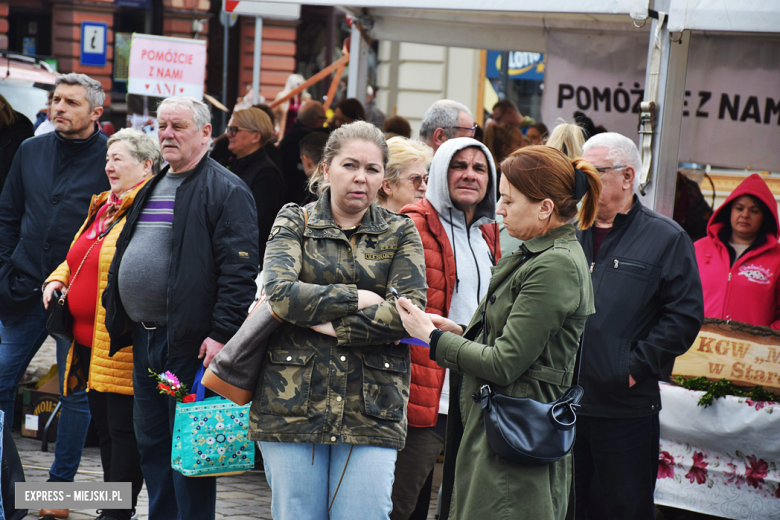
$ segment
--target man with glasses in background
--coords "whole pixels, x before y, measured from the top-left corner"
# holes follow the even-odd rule
[[[699,332],[704,314],[701,285],[693,245],[687,233],[672,220],[645,207],[635,194],[642,163],[636,145],[628,138],[616,133],[601,133],[589,139],[584,146],[583,157],[594,165],[601,175],[602,189],[595,226],[577,234],[590,266],[597,312],[589,318],[582,336],[581,369],[579,383],[585,390],[578,419],[575,452],[576,519],[594,518],[651,520],[655,519],[653,496],[658,467],[660,394],[657,382],[667,379],[669,370],[676,357],[686,352]],[[593,514],[591,496],[604,498],[598,507],[606,509]]]
[[[421,123],[420,134],[420,140],[432,148],[435,154],[441,145],[449,139],[460,137],[474,137],[477,126],[469,109],[461,103],[447,99],[443,99],[434,103],[426,112]]]
[[[455,138],[447,139],[436,153],[430,167],[425,199],[401,210],[412,218],[420,235],[425,251],[426,277],[428,286],[426,312],[444,316],[458,323],[468,323],[487,291],[491,276],[491,270],[501,255],[495,216],[497,174],[490,152],[483,144],[471,138]],[[392,496],[393,506],[390,520],[407,520],[414,511],[421,491],[443,447],[448,413],[452,410],[455,427],[461,423],[455,395],[451,410],[449,397],[459,381],[454,375],[451,385],[449,372],[430,359],[428,348],[410,345],[411,361],[413,365],[407,411],[408,428],[405,448],[398,453]],[[461,104],[456,104],[469,119],[458,126],[467,126],[471,116]],[[436,108],[436,103],[425,116]]]

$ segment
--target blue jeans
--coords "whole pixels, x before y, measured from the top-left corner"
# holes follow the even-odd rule
[[[133,372],[134,396],[134,426],[149,503],[149,520],[211,520],[215,518],[216,496],[216,477],[187,477],[171,468],[172,433],[174,428],[176,401],[173,397],[160,394],[156,380],[149,375],[149,368],[156,373],[170,371],[191,389],[197,371],[202,362],[195,357],[168,359],[167,327],[162,326],[150,331],[136,323],[133,339],[134,368]]]
[[[275,520],[295,520],[304,518],[310,520],[387,520],[392,509],[392,488],[397,450],[371,446],[343,444],[332,445],[297,443],[257,442],[262,452],[266,476],[272,491],[272,515]],[[327,511],[332,501],[332,509]],[[338,492],[333,500],[337,487]]]
[[[10,426],[13,420],[16,389],[28,366],[47,336],[45,325],[46,313],[42,302],[26,313],[0,324],[0,409],[5,412],[5,419]],[[72,482],[78,469],[90,419],[89,407],[86,392],[83,390],[60,398],[62,405],[59,419],[55,449],[55,458],[50,471],[49,482]],[[70,348],[70,342],[57,339],[57,360],[61,393],[64,385],[67,355]]]

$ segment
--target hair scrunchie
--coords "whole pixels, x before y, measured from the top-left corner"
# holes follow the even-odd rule
[[[582,198],[588,191],[589,187],[589,183],[587,177],[583,171],[579,169],[575,168],[574,170],[575,174],[575,182],[574,189],[572,195],[572,199],[578,200]]]

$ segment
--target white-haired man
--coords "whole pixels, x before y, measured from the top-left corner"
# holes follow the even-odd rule
[[[117,245],[103,298],[112,354],[131,343],[134,348],[134,422],[143,473],[149,496],[149,520],[188,519],[214,519],[217,481],[212,477],[190,478],[172,470],[170,460],[176,400],[159,392],[156,381],[149,377],[149,369],[158,374],[169,370],[190,388],[200,366],[206,366],[242,324],[256,291],[255,280],[260,262],[256,208],[251,192],[240,179],[210,158],[207,153],[211,134],[209,107],[192,97],[166,98],[157,109],[161,151],[169,165],[144,186],[136,197]],[[133,323],[131,334],[127,332],[126,322]]]
[[[474,122],[471,112],[464,104],[448,99],[442,99],[432,104],[423,117],[420,130],[420,140],[429,145],[436,152],[441,145],[449,139],[460,137],[474,137],[477,126]]]
[[[104,92],[100,83],[84,74],[70,73],[57,78],[50,110],[55,131],[24,141],[13,159],[0,202],[0,352],[0,406],[10,427],[13,420],[16,388],[30,362],[48,335],[41,288],[44,281],[65,258],[72,240],[82,223],[93,195],[108,190],[110,186],[104,170],[107,137],[99,131],[97,122],[103,111]],[[63,395],[54,461],[48,479],[55,482],[72,482],[78,468],[90,418],[86,392],[82,390]],[[70,341],[57,338],[57,359],[62,387]],[[43,518],[66,518],[70,512],[66,509],[45,509],[40,512]]]
[[[597,313],[590,317],[583,332],[580,383],[585,391],[578,422],[575,447],[576,519],[588,519],[592,482],[599,482],[597,495],[603,497],[604,517],[611,519],[654,519],[653,495],[658,466],[660,396],[657,382],[665,378],[664,368],[690,347],[700,329],[703,319],[702,290],[693,246],[689,237],[674,221],[643,206],[634,193],[641,164],[639,152],[631,140],[617,133],[601,133],[589,139],[584,146],[583,157],[592,163],[601,174],[602,190],[595,226],[577,235],[591,267]]]

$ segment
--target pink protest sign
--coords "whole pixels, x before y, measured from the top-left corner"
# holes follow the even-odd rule
[[[206,60],[206,41],[140,34],[133,34],[130,55],[128,77],[128,93],[158,97],[189,96],[202,100],[204,87]]]

